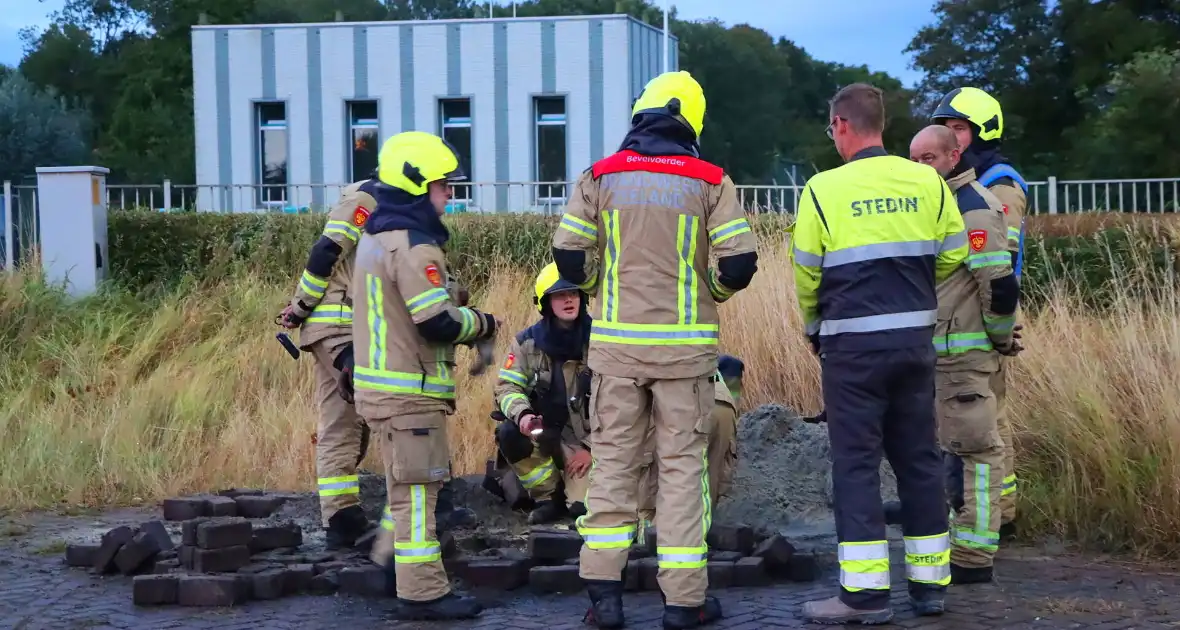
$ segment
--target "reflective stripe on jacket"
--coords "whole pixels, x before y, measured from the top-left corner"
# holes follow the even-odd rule
[[[736,188],[721,168],[688,156],[645,156],[624,150],[599,162],[580,176],[553,241],[554,249],[586,251],[583,289],[595,294],[589,367],[604,374],[634,378],[689,378],[713,373],[717,366],[719,322],[717,304],[738,292],[722,283],[719,272],[709,267],[710,254],[720,257],[755,251],[757,243],[737,199]]]
[[[930,345],[937,316],[936,284],[950,275],[966,258],[967,245],[963,222],[954,198],[942,177],[932,167],[887,154],[883,148],[875,147],[859,152],[846,165],[812,176],[801,195],[797,219],[792,236],[792,255],[797,295],[808,335],[818,334],[822,350],[856,349],[861,350],[895,349]]]

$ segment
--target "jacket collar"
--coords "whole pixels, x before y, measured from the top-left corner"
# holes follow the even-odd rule
[[[857,160],[866,158],[887,156],[890,154],[881,146],[872,146],[861,150],[854,154],[848,161],[850,163]]]

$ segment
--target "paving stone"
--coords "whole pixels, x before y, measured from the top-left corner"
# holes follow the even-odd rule
[[[67,545],[65,555],[65,565],[72,567],[94,567],[96,556],[100,549],[100,545],[75,544],[73,545]]]
[[[386,595],[386,579],[384,570],[380,567],[375,565],[358,566],[346,567],[339,572],[340,591],[346,593],[369,597],[378,597]]]
[[[709,560],[714,560],[722,562],[735,562],[745,556],[742,553],[734,551],[710,551],[709,556]]]
[[[243,495],[232,498],[236,505],[236,512],[238,516],[249,518],[266,518],[272,515],[283,503],[282,499],[267,495],[255,496],[257,495]]]
[[[216,494],[219,496],[228,497],[232,499],[235,499],[241,496],[256,496],[266,494],[265,490],[259,489],[237,488],[219,490]]]
[[[473,587],[480,587],[495,588],[501,590],[513,590],[522,586],[529,582],[529,569],[526,563],[520,560],[479,560],[468,563],[463,576]]]
[[[334,571],[330,571],[314,576],[311,580],[308,588],[308,592],[314,595],[330,595],[336,593],[339,588],[339,581],[338,572]]]
[[[115,557],[115,565],[123,575],[130,575],[139,571],[144,568],[150,568],[155,557],[160,551],[159,544],[156,538],[147,532],[140,531],[129,541],[122,546]]]
[[[99,573],[109,573],[115,571],[116,567],[114,563],[116,555],[123,545],[133,539],[137,531],[129,526],[120,526],[109,531],[102,536],[101,542],[98,550],[94,556],[93,569]]]
[[[646,591],[659,591],[660,589],[658,582],[658,562],[656,558],[646,558],[638,561],[640,572],[640,589]]]
[[[313,564],[296,564],[290,566],[285,570],[284,593],[290,595],[307,592],[310,587],[312,579],[315,577]]]
[[[733,581],[734,563],[721,561],[709,561],[707,564],[707,571],[709,588],[716,589],[722,589],[731,587]]]
[[[204,497],[206,508],[205,515],[213,517],[233,517],[237,515],[237,504],[235,500],[228,497],[216,496]]]
[[[808,552],[806,553],[796,553],[792,555],[788,568],[786,572],[786,576],[789,580],[797,582],[810,582],[818,580],[820,576],[820,570],[818,564],[817,559],[813,553]]]
[[[252,529],[252,536],[249,544],[252,554],[281,548],[293,548],[302,545],[302,530],[300,526],[294,523],[284,523],[279,525],[256,527]]]
[[[163,518],[168,521],[186,521],[209,515],[207,503],[203,497],[178,497],[163,500]]]
[[[194,555],[196,547],[188,545],[183,545],[179,547],[178,558],[181,566],[187,569],[193,569]]]
[[[171,550],[176,546],[167,530],[163,522],[158,520],[153,520],[140,525],[140,531],[146,533],[155,540],[161,552]]]
[[[567,559],[579,556],[583,541],[580,535],[572,531],[553,530],[534,528],[529,531],[528,554],[535,562],[562,562]]]
[[[197,532],[200,525],[208,520],[204,516],[184,521],[181,525],[182,535],[181,545],[185,545],[196,546],[197,542]]]
[[[765,570],[765,559],[760,557],[746,557],[735,562],[733,572],[733,587],[757,587],[766,586],[771,583],[771,577]]]
[[[203,549],[215,549],[240,546],[248,546],[252,539],[252,527],[248,520],[238,518],[210,520],[200,523],[197,532],[197,546]]]
[[[723,525],[713,524],[708,533],[706,540],[710,548],[726,551],[736,551],[748,556],[753,551],[755,540],[753,528],[743,525]]]
[[[241,546],[206,549],[196,548],[193,553],[193,570],[203,573],[214,573],[233,572],[249,564],[250,556],[248,547],[241,545]]]
[[[247,598],[237,577],[232,575],[217,576],[213,575],[188,575],[179,577],[177,602],[182,606],[206,607],[215,606],[229,606],[246,602]]]
[[[261,600],[278,599],[284,595],[288,576],[286,569],[270,569],[251,575],[253,599]]]
[[[642,590],[640,560],[629,560],[624,569],[624,591],[636,592]]]
[[[567,565],[559,565],[555,566],[535,566],[529,572],[529,582],[530,588],[539,593],[556,593],[571,594],[579,592],[584,588],[584,582],[580,576],[578,567]]]
[[[168,605],[177,603],[178,597],[179,576],[173,575],[142,575],[133,578],[133,604],[138,606],[157,605]]]
[[[795,552],[793,545],[780,535],[776,534],[762,542],[751,555],[765,559],[765,570],[773,576],[785,577],[789,573],[791,560]]]
[[[175,547],[169,550],[161,551],[156,557],[157,561],[170,559],[174,559],[178,558],[179,551],[179,547]]]

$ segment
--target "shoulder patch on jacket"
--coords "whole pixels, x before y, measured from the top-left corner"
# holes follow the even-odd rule
[[[964,213],[975,210],[981,210],[991,209],[985,198],[977,192],[970,184],[961,187],[955,192],[956,200],[960,213]]]
[[[687,156],[645,156],[632,151],[622,151],[596,162],[592,167],[594,177],[598,178],[605,174],[632,171],[643,171],[677,175],[702,180],[714,185],[720,185],[724,177],[724,170],[720,167],[699,159]]]
[[[441,287],[443,284],[441,274],[439,269],[436,264],[431,263],[426,265],[424,269],[424,273],[428,281],[435,287]]]
[[[363,227],[370,215],[370,210],[362,205],[357,205],[353,213],[352,222],[355,227]]]
[[[510,352],[507,356],[504,364],[502,369],[511,369],[515,364],[515,358],[516,360],[515,354]]]
[[[973,229],[968,232],[968,236],[971,249],[978,252],[983,250],[987,243],[987,234],[986,230],[980,229]]]

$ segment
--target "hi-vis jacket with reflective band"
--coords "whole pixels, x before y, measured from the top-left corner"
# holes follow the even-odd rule
[[[953,196],[942,177],[932,167],[887,154],[883,148],[875,147],[858,152],[846,165],[812,176],[801,195],[792,238],[792,254],[797,295],[808,335],[818,334],[822,350],[882,350],[929,346],[937,316],[937,285],[966,259],[967,245],[964,225]]]
[[[997,163],[978,176],[979,183],[989,190],[1001,203],[1005,217],[1008,249],[1014,256],[1013,264],[1019,271],[1019,265],[1015,257],[1022,256],[1022,236],[1024,228],[1028,186],[1024,179],[1012,166],[1002,163]]]
[[[456,306],[455,298],[447,290],[444,252],[433,241],[417,242],[418,232],[395,230],[376,234],[364,233],[359,244],[356,259],[353,332],[355,369],[353,377],[356,407],[359,414],[368,420],[377,420],[399,415],[440,411],[453,412],[455,393],[455,344],[469,342],[484,334],[484,319],[471,309]],[[461,325],[459,337],[451,342],[434,343],[421,336],[417,325],[443,312]]]
[[[636,378],[689,378],[712,373],[717,367],[719,319],[716,306],[737,292],[720,281],[720,272],[709,267],[710,251],[719,258],[756,250],[756,240],[737,199],[735,186],[721,168],[695,158],[683,156],[652,157],[624,150],[600,161],[580,176],[553,241],[555,250],[597,251],[598,257],[586,255],[584,290],[595,294],[589,365],[593,370],[609,375]]]
[[[518,423],[523,413],[538,413],[530,399],[539,392],[549,392],[553,386],[553,363],[548,355],[540,350],[526,329],[512,338],[508,353],[500,366],[497,382],[494,389],[497,407],[512,423]],[[567,401],[572,398],[577,402],[573,405],[567,404],[569,419],[562,433],[562,443],[568,445],[581,445],[588,448],[589,427],[586,404],[586,392],[580,391],[578,375],[588,368],[583,361],[565,361],[562,366],[562,375]]]
[[[299,341],[304,351],[318,341],[329,340],[333,346],[343,346],[351,339],[352,303],[349,290],[355,259],[354,253],[369,214],[376,205],[375,198],[362,188],[369,180],[352,183],[345,188],[340,199],[330,210],[319,242],[314,246],[307,266],[302,274],[291,304],[297,314],[307,317],[300,328]],[[325,249],[326,239],[338,246],[338,253]]]
[[[998,369],[998,355],[994,350],[996,346],[1007,346],[1011,341],[1014,318],[1011,313],[1000,314],[992,310],[992,280],[1012,274],[1011,256],[1007,250],[1006,227],[1000,201],[976,181],[973,168],[947,181],[955,195],[966,229],[969,250],[965,263],[938,285],[938,320],[935,331],[934,344],[940,367],[977,367],[984,363],[993,362]]]

